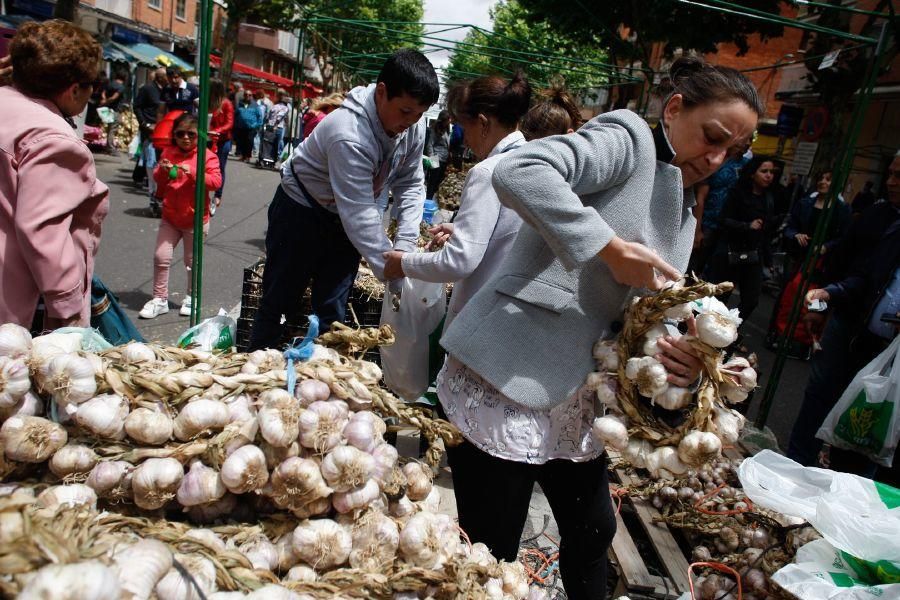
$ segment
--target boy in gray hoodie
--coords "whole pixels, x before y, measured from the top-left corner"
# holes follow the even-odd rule
[[[282,335],[281,315],[295,315],[307,285],[311,283],[312,309],[326,330],[333,321],[343,321],[348,297],[362,254],[378,278],[384,280],[384,253],[391,250],[414,251],[425,198],[424,173],[422,163],[425,134],[421,116],[438,99],[439,87],[435,71],[426,57],[415,50],[399,50],[386,61],[375,84],[351,90],[341,108],[329,114],[301,144],[282,168],[282,180],[269,207],[262,299],[254,321],[249,350],[276,347]],[[398,229],[392,244],[382,226],[382,211],[376,202],[387,189],[393,193]]]

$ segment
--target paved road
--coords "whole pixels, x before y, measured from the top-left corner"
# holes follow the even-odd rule
[[[186,274],[181,265],[181,249],[177,249],[170,280],[171,312],[151,321],[138,319],[137,313],[152,293],[152,263],[158,220],[148,214],[146,192],[136,189],[131,182],[132,164],[124,158],[96,155],[99,176],[112,189],[110,214],[104,225],[103,235],[96,272],[117,295],[125,309],[148,339],[172,344],[187,327],[189,319],[179,316],[177,310],[186,289]],[[232,160],[229,164],[223,204],[213,219],[205,248],[203,287],[203,316],[212,316],[221,308],[231,310],[240,300],[243,269],[263,254],[267,207],[278,183],[278,174]],[[797,414],[808,374],[808,363],[789,359],[768,422],[783,447]],[[761,362],[761,386],[750,408],[750,418],[755,416],[774,357],[773,353],[763,348],[762,341],[772,308],[772,299],[764,295],[759,307],[746,327],[749,347],[757,351]]]

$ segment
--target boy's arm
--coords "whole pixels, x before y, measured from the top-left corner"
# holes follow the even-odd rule
[[[424,147],[424,138],[415,145],[407,156],[406,161],[402,166],[397,178],[392,186],[398,224],[394,245],[394,249],[407,252],[415,250],[423,213],[425,196],[424,171],[422,160],[422,155]]]

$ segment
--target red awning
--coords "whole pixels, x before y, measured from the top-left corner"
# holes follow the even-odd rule
[[[289,88],[294,86],[294,80],[277,75],[236,62],[233,62],[232,71],[244,74],[273,83],[279,86]],[[218,68],[221,62],[221,58],[214,55],[210,55],[211,66]]]

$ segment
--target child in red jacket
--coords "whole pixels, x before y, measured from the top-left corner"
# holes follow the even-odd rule
[[[142,318],[151,319],[168,312],[168,278],[175,247],[182,240],[184,245],[184,263],[188,273],[188,290],[179,311],[182,316],[189,316],[191,312],[191,269],[193,250],[193,235],[197,161],[198,121],[196,115],[184,114],[174,121],[172,133],[172,145],[164,150],[153,175],[158,186],[157,193],[163,201],[162,216],[159,227],[154,258],[154,275],[153,298],[146,303],[138,315]],[[206,157],[205,181],[207,193],[205,204],[203,233],[205,238],[209,225],[209,192],[218,189],[223,182],[216,153],[207,152]]]

